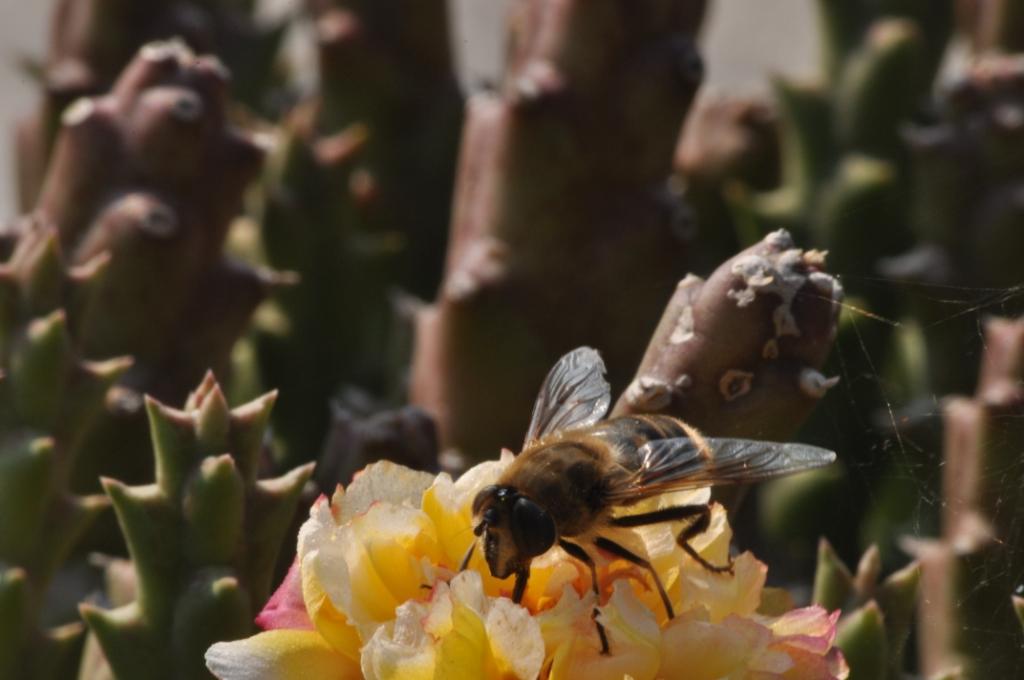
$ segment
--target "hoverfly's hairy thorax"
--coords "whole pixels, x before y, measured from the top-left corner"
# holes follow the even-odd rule
[[[530,446],[520,454],[503,475],[500,483],[515,488],[544,507],[554,520],[560,536],[571,537],[586,531],[608,512],[606,491],[610,482],[625,473],[616,461],[617,453],[602,439],[589,436],[586,431],[575,431],[547,438]]]
[[[700,433],[682,421],[671,417],[656,416],[627,416],[601,421],[589,427],[554,433],[531,444],[520,454],[501,478],[500,484],[516,489],[544,506],[554,519],[560,536],[571,537],[588,531],[607,517],[611,509],[608,494],[609,489],[620,485],[641,467],[639,449],[652,440],[680,437],[702,440]]]

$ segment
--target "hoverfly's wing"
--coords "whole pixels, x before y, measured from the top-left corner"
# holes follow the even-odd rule
[[[609,493],[612,501],[624,501],[670,491],[721,485],[753,482],[829,465],[835,461],[835,453],[818,447],[803,444],[720,438],[705,438],[706,448],[702,448],[691,439],[685,437],[650,441],[638,449],[635,471]]]
[[[590,347],[581,347],[563,356],[550,371],[545,379],[534,407],[531,421],[525,440],[527,444],[553,432],[589,426],[603,418],[609,408],[611,400],[610,386],[604,377],[605,366],[598,352]]]

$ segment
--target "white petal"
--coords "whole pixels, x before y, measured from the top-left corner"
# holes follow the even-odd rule
[[[354,680],[359,672],[354,663],[332,649],[315,631],[306,631],[278,629],[264,632],[243,640],[216,643],[207,651],[205,659],[208,667],[214,675],[222,680],[303,680],[314,677],[318,680]]]
[[[538,622],[530,616],[526,609],[513,603],[508,598],[501,598],[494,601],[486,617],[485,624],[494,657],[518,678],[529,679],[535,678],[539,675],[545,656],[545,646]]]
[[[481,575],[477,571],[467,570],[456,575],[450,582],[451,593],[454,600],[468,607],[483,618],[487,611],[489,604],[484,593]]]
[[[346,489],[341,501],[339,521],[346,522],[356,515],[366,511],[374,502],[381,502],[412,507],[420,507],[423,492],[434,482],[434,475],[405,467],[385,460],[370,465],[356,475],[353,481]]]

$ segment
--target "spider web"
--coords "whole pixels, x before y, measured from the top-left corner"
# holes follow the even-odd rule
[[[917,283],[887,278],[847,275],[839,278],[861,289],[880,285],[905,299],[904,309],[922,301],[942,311],[932,321],[916,322],[910,314],[903,320],[888,319],[851,305],[844,306],[846,332],[840,333],[829,362],[841,377],[840,385],[822,403],[798,439],[836,448],[848,476],[844,491],[855,495],[851,503],[837,502],[851,517],[820,527],[852,570],[862,550],[874,542],[882,549],[883,575],[909,562],[915,541],[940,538],[950,496],[942,490],[946,455],[958,455],[943,441],[944,399],[953,396],[974,397],[974,387],[963,382],[960,389],[950,392],[931,387],[914,395],[891,374],[891,361],[869,338],[881,328],[890,336],[917,322],[919,335],[950,333],[961,353],[943,360],[958,362],[957,369],[974,378],[986,348],[985,319],[992,316],[1017,317],[1024,302],[1024,284],[1002,287],[968,286]],[[994,498],[975,499],[1002,536],[1024,536],[1024,515],[1019,507],[1020,489],[1024,488],[1024,456],[1019,449],[1024,431],[1024,414],[997,412],[987,433],[987,447],[1005,453],[993,458],[1002,463],[982,470],[978,488],[996,491]],[[992,598],[991,585],[1024,596],[1024,571],[1019,567],[1021,546],[1002,544],[1011,559],[971,561],[953,607],[971,609],[972,601]],[[758,545],[768,557],[770,584],[795,586],[797,597],[808,597],[809,571],[792,563],[792,545],[774,545]],[[984,655],[1018,632],[969,619],[970,644],[985,646],[974,653]],[[904,663],[916,669],[917,655],[913,636]],[[749,516],[754,510],[749,502],[739,514]],[[943,364],[929,366],[926,372],[942,372]]]

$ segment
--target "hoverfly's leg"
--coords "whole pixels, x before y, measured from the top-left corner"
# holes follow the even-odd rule
[[[516,570],[515,576],[515,580],[512,599],[516,604],[520,604],[526,588],[529,576],[529,568]]]
[[[604,537],[597,537],[595,541],[596,547],[648,570],[656,586],[666,611],[668,619],[674,619],[674,610],[671,604],[670,599],[654,567],[650,562],[617,543]]]
[[[705,532],[710,527],[711,511],[710,506],[703,506],[703,511],[695,522],[682,530],[676,537],[676,541],[684,551],[704,568],[714,573],[725,573],[732,574],[734,566],[731,555],[726,565],[713,565],[700,556],[694,548],[689,544],[689,540]]]
[[[592,588],[599,604],[600,596],[600,591],[598,582],[596,566],[592,558],[581,546],[560,538],[559,545],[567,554],[588,566],[590,570],[592,579]],[[603,626],[597,619],[599,612],[596,606],[593,610],[592,615],[601,643],[601,654],[608,654],[610,648],[606,632]]]
[[[677,542],[684,551],[704,568],[714,573],[733,573],[733,566],[731,558],[728,565],[720,566],[711,564],[697,553],[689,544],[689,540],[705,532],[710,525],[711,509],[709,505],[687,505],[666,508],[659,510],[641,514],[617,517],[613,518],[610,523],[615,526],[626,527],[635,527],[671,521],[685,520],[695,518],[693,522],[682,530],[676,537]]]
[[[706,505],[685,505],[665,508],[655,511],[640,514],[620,516],[611,518],[610,523],[615,526],[624,527],[632,527],[643,526],[671,521],[676,521],[688,519],[707,514],[710,521],[710,508]]]
[[[582,547],[560,538],[559,545],[567,554],[588,566],[590,570],[592,579],[592,590],[599,599],[600,594],[597,576],[596,566],[593,560]]]

